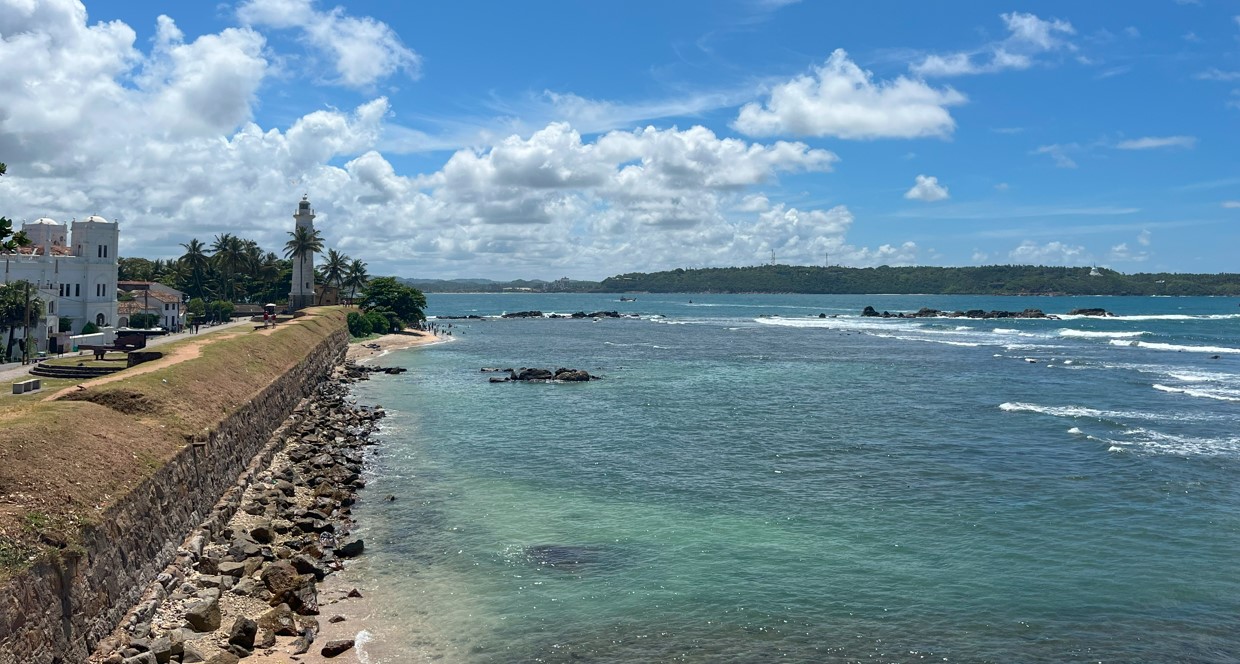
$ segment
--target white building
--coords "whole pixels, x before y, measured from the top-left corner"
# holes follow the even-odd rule
[[[117,288],[132,295],[134,300],[118,302],[118,327],[129,327],[131,315],[142,313],[155,315],[158,319],[158,326],[174,332],[182,331],[185,323],[185,311],[183,303],[186,299],[184,293],[178,290],[157,282],[139,281],[118,281]]]
[[[289,299],[289,311],[295,311],[315,304],[315,282],[314,259],[313,253],[305,256],[293,256],[291,287]],[[311,208],[307,196],[303,197],[294,216],[295,222],[295,229],[305,227],[310,233],[314,231],[313,221],[316,216]]]
[[[37,288],[39,297],[47,304],[45,316],[32,331],[38,350],[47,350],[48,339],[59,330],[59,319],[69,319],[72,333],[80,333],[88,321],[101,328],[114,326],[117,315],[116,287],[118,272],[119,226],[99,216],[90,216],[84,221],[73,220],[66,233],[66,226],[49,218],[23,223],[22,229],[33,243],[13,253],[1,255],[0,284],[26,280]],[[21,337],[24,331],[18,330],[16,336]]]

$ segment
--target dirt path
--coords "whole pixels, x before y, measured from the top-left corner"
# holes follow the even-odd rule
[[[44,398],[43,401],[53,401],[69,393],[138,375],[154,371],[199,357],[204,346],[220,341],[233,338],[243,333],[237,332],[225,334],[216,334],[191,342],[179,347],[157,360],[143,363],[135,367],[125,369],[116,373],[86,381],[77,385],[67,387]]]

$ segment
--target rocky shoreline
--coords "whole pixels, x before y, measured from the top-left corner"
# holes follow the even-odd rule
[[[252,655],[316,655],[329,659],[353,649],[353,640],[341,639],[316,643],[320,617],[325,605],[362,597],[355,588],[330,599],[321,597],[317,586],[326,576],[343,568],[343,561],[362,554],[364,541],[348,536],[352,526],[351,509],[366,481],[361,476],[364,452],[385,413],[381,407],[362,408],[348,400],[348,385],[377,372],[400,373],[388,369],[345,362],[304,401],[267,442],[278,450],[267,467],[250,467],[216,505],[209,518],[193,531],[178,550],[176,558],[150,585],[139,603],[89,660],[109,664],[148,664],[183,663],[232,664]],[[331,615],[329,623],[345,620],[341,615]]]
[[[980,309],[964,311],[944,311],[927,307],[923,307],[916,312],[907,312],[893,313],[886,311],[879,312],[871,306],[866,306],[860,315],[864,317],[899,318],[934,318],[938,317],[951,318],[994,319],[1015,318],[1060,320],[1059,316],[1045,313],[1039,309],[1031,308],[1020,311],[984,310]],[[1115,315],[1101,308],[1073,309],[1066,315],[1079,316],[1111,317]],[[825,317],[824,313],[819,317]]]

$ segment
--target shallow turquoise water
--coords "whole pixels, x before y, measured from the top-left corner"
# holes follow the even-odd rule
[[[456,342],[385,357],[411,372],[358,385],[358,399],[390,410],[369,488],[356,513],[369,554],[352,570],[391,619],[377,621],[369,661],[407,662],[421,651],[451,662],[566,661],[1237,661],[1240,629],[1240,308],[1224,298],[998,298],[919,296],[641,296],[633,303],[595,295],[430,295],[430,314],[450,315],[614,309],[641,315],[633,319],[452,321]],[[867,303],[881,310],[1039,307],[1050,313],[1100,305],[1122,316],[1103,320],[873,320],[856,316]],[[579,366],[606,378],[589,384],[489,384],[483,366]],[[530,547],[546,547],[571,564],[550,565]]]

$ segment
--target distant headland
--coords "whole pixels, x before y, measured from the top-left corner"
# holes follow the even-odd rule
[[[496,281],[481,279],[446,280],[402,278],[402,282],[429,293],[497,292],[706,293],[1029,295],[1240,296],[1240,273],[1198,274],[1168,273],[1125,274],[1104,268],[1000,265],[972,267],[887,267],[866,268],[763,265],[750,267],[682,269],[649,273],[627,273],[596,281],[561,279],[553,281],[534,280]]]

